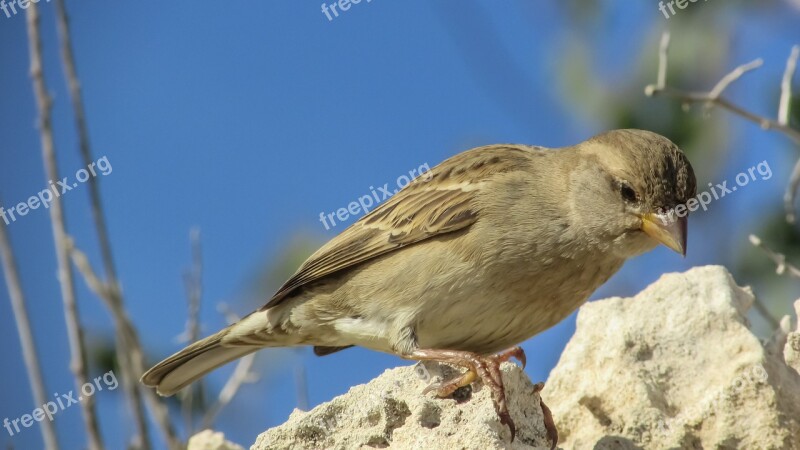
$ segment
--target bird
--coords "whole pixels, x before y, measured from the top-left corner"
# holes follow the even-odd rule
[[[668,138],[646,130],[625,129],[606,131],[574,146],[552,148],[513,144],[487,145],[456,154],[421,175],[314,252],[262,307],[222,330],[192,344],[149,369],[140,381],[168,397],[218,367],[257,350],[270,347],[311,346],[320,357],[355,345],[417,361],[437,361],[466,369],[463,374],[427,387],[443,398],[478,380],[489,387],[496,412],[515,438],[516,428],[507,408],[500,364],[515,357],[525,364],[525,356],[519,344],[562,321],[578,308],[628,260],[662,244],[682,255],[687,251],[687,215],[674,214],[675,208],[696,195],[696,180],[692,166],[683,152]]]

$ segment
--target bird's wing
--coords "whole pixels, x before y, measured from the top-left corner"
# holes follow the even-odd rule
[[[302,286],[406,246],[440,235],[467,228],[479,219],[480,213],[474,201],[477,191],[494,175],[520,168],[532,150],[531,147],[497,145],[477,148],[452,157],[417,178],[386,202],[356,222],[326,244],[306,260],[298,270],[261,309],[265,310],[281,302],[286,296]]]

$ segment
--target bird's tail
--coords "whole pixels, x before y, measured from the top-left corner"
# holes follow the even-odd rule
[[[226,329],[194,343],[159,363],[144,374],[141,378],[141,382],[147,386],[156,387],[158,394],[169,397],[212,370],[233,360],[258,350],[258,347],[227,347],[222,345],[221,341],[228,330]]]

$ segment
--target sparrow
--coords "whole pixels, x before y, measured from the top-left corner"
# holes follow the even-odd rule
[[[428,387],[442,398],[478,380],[490,388],[499,420],[510,428],[512,441],[516,430],[507,407],[499,364],[513,357],[525,364],[525,356],[518,344],[551,327],[570,315],[631,258],[662,244],[685,256],[688,218],[674,215],[674,209],[696,195],[695,173],[683,152],[669,139],[647,130],[612,130],[574,146],[554,149],[523,145],[492,145],[475,148],[451,157],[416,179],[313,253],[263,306],[234,324],[179,351],[147,371],[140,380],[162,395],[170,396],[217,367],[266,347],[311,346],[321,357],[356,345],[418,361],[438,361],[467,369],[461,376]]]

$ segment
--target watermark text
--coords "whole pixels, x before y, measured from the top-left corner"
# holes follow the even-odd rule
[[[119,384],[113,371],[109,371],[101,376],[95,377],[92,382],[85,383],[77,394],[72,390],[65,394],[53,393],[54,400],[47,402],[40,407],[35,408],[31,413],[27,413],[17,418],[11,419],[7,417],[3,419],[3,426],[10,436],[20,433],[23,428],[29,428],[36,422],[40,422],[47,418],[47,420],[52,421],[57,413],[66,409],[75,404],[78,404],[98,392],[102,391],[104,387],[111,391],[117,388]]]
[[[47,210],[55,198],[59,197],[76,187],[81,183],[85,182],[91,177],[95,177],[99,174],[105,176],[111,173],[113,169],[106,156],[103,157],[94,162],[90,163],[86,168],[79,169],[75,174],[76,181],[71,183],[67,176],[56,182],[50,180],[47,187],[36,195],[30,197],[26,200],[8,208],[0,207],[0,216],[7,226],[16,221],[20,217],[27,215],[30,211],[35,210],[42,206]]]
[[[368,213],[373,206],[376,206],[396,193],[401,189],[411,183],[411,181],[417,177],[427,182],[431,177],[429,163],[424,163],[418,167],[409,171],[407,175],[401,175],[395,180],[396,188],[392,188],[389,183],[386,183],[376,189],[373,185],[369,187],[369,193],[359,197],[357,201],[352,201],[345,207],[339,208],[333,212],[328,213],[320,212],[319,219],[327,231],[333,227],[337,226],[337,218],[340,223],[346,221],[352,216]]]

